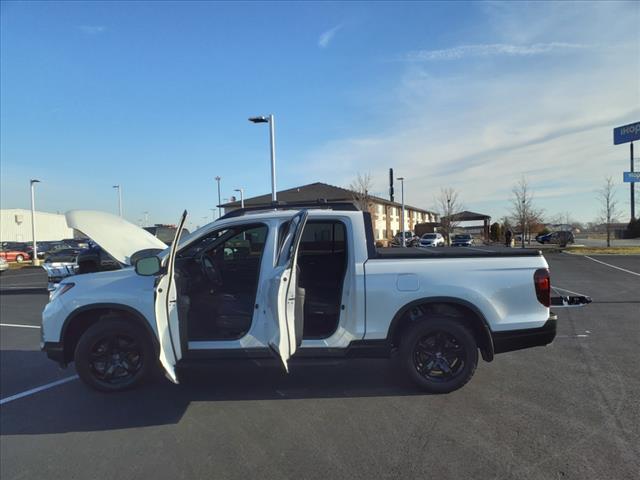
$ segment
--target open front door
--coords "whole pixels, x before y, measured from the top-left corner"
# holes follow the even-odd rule
[[[288,229],[278,252],[275,274],[271,281],[270,298],[273,316],[276,323],[274,332],[269,343],[270,348],[278,354],[282,361],[284,367],[288,372],[288,360],[294,354],[302,339],[303,319],[303,312],[300,304],[302,291],[298,286],[297,258],[298,250],[308,215],[307,210],[302,210],[293,217],[289,223]]]
[[[177,291],[174,273],[174,268],[176,253],[181,234],[187,217],[186,209],[182,215],[166,262],[164,274],[157,279],[155,290],[155,314],[160,347],[160,361],[169,379],[175,383],[179,383],[175,371],[175,365],[182,356],[180,340],[177,295]]]

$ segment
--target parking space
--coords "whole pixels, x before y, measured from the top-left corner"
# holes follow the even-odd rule
[[[589,255],[590,258],[599,262],[627,270],[640,275],[640,255],[629,255],[625,256],[609,255]]]
[[[160,378],[138,390],[112,395],[98,394],[74,380],[0,405],[0,477],[4,480],[45,476],[56,478],[248,478],[498,478],[574,479],[635,478],[640,468],[640,379],[636,370],[640,360],[640,277],[611,266],[640,273],[640,256],[592,257],[609,265],[576,255],[548,255],[554,286],[593,297],[594,303],[584,308],[559,310],[559,333],[551,346],[499,355],[490,366],[481,362],[474,378],[465,388],[448,395],[422,395],[397,373],[391,362],[362,360],[324,365],[297,366],[286,376],[276,365],[222,364],[187,372],[181,386],[172,385]],[[62,371],[39,351],[39,330],[34,328],[47,298],[44,274],[33,270],[4,273],[0,279],[0,324],[0,381],[0,399],[75,375],[72,367]]]

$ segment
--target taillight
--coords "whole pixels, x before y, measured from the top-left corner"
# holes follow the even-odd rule
[[[534,281],[536,293],[537,298],[540,303],[546,307],[550,307],[551,293],[551,287],[549,269],[537,269],[534,274]]]

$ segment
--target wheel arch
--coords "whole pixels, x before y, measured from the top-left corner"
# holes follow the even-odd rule
[[[491,330],[485,317],[478,307],[470,302],[459,298],[453,297],[437,296],[439,297],[428,297],[417,299],[405,305],[398,310],[392,320],[387,335],[387,339],[392,346],[398,346],[400,337],[405,329],[411,322],[410,313],[420,307],[428,307],[433,308],[440,305],[445,306],[461,314],[463,321],[469,325],[478,342],[478,345],[483,359],[488,362],[492,361],[494,357],[494,348]]]
[[[78,341],[84,332],[93,325],[97,323],[104,317],[110,315],[118,315],[132,321],[143,329],[151,340],[157,354],[160,348],[157,336],[144,315],[136,309],[127,305],[115,303],[97,303],[83,306],[73,311],[65,320],[61,330],[60,340],[63,346],[64,363],[68,363],[72,361],[75,349]]]

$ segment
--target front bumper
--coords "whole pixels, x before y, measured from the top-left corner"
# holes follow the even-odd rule
[[[65,359],[63,343],[59,342],[44,342],[42,345],[41,350],[45,352],[48,358],[56,362],[62,367],[66,367],[67,363]]]
[[[549,317],[543,326],[537,328],[507,331],[501,332],[493,332],[492,335],[494,347],[494,353],[501,353],[539,346],[544,346],[552,343],[556,335],[557,325],[557,315],[551,312]]]

